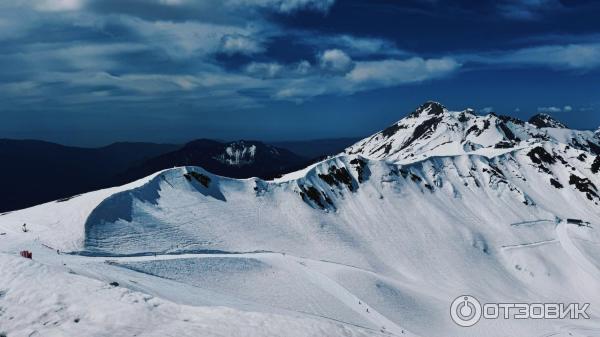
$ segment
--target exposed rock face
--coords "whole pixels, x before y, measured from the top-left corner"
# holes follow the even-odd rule
[[[344,151],[349,154],[359,154],[374,159],[385,159],[403,163],[409,163],[432,156],[447,155],[501,153],[545,142],[559,143],[600,156],[600,137],[598,133],[566,129],[565,125],[545,114],[538,114],[527,123],[517,118],[495,114],[477,115],[472,108],[461,111],[450,111],[438,102],[426,102],[407,116],[382,131],[360,141]]]
[[[465,185],[483,186],[482,181],[487,179],[494,186],[501,184],[514,184],[509,188],[519,194],[524,203],[535,203],[524,193],[520,193],[516,182],[504,176],[511,162],[529,166],[536,169],[544,182],[557,190],[570,188],[581,194],[595,205],[598,201],[597,182],[596,176],[600,169],[600,138],[598,132],[573,130],[567,129],[565,125],[546,114],[539,114],[533,117],[526,123],[516,118],[494,114],[478,115],[471,109],[456,112],[448,110],[438,102],[426,102],[406,117],[382,131],[358,142],[345,150],[346,154],[359,155],[369,159],[382,160],[401,165],[410,165],[424,162],[433,158],[461,158],[465,156],[480,156],[495,160],[494,168],[489,167],[483,170],[488,174],[493,173],[489,178],[478,177],[470,171],[466,176]],[[425,179],[417,173],[410,173],[402,168],[403,175],[415,182]],[[444,185],[444,181],[438,179],[428,186]]]
[[[539,128],[567,128],[567,126],[549,115],[544,113],[539,113],[541,114],[534,115],[529,121],[530,124],[534,125]]]

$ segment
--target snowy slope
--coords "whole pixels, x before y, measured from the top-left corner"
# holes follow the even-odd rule
[[[93,210],[105,199],[116,193],[129,190],[143,185],[161,173],[157,173],[123,186],[105,189],[47,203],[20,211],[0,213],[0,232],[8,234],[10,238],[9,243],[16,248],[23,241],[30,241],[34,236],[36,240],[40,239],[62,250],[76,250],[83,245],[85,233],[85,227],[81,226]],[[26,224],[29,231],[26,236],[14,235],[22,233],[22,224]]]
[[[361,328],[344,326],[338,323],[293,315],[268,314],[243,311],[222,307],[195,307],[178,304],[149,295],[104,283],[17,257],[0,254],[0,264],[2,287],[0,294],[0,332],[10,336],[211,336],[315,336],[374,336],[382,334]],[[38,289],[46,293],[41,295]]]
[[[52,203],[0,216],[0,252],[14,256],[19,249],[33,250],[34,264],[2,255],[7,268],[21,268],[40,277],[74,277],[68,273],[80,274],[81,287],[99,287],[115,281],[136,296],[152,296],[181,311],[216,312],[214,320],[181,323],[193,331],[195,324],[205,324],[224,336],[282,334],[279,324],[310,322],[305,328],[294,330],[300,335],[365,335],[369,334],[435,336],[537,336],[600,335],[600,238],[598,137],[592,132],[542,127],[497,115],[477,116],[472,111],[450,112],[437,103],[427,103],[406,118],[380,133],[361,141],[339,155],[273,181],[252,178],[241,180],[219,177],[197,167],[182,167],[166,170],[127,186],[90,193],[59,203]],[[591,321],[536,321],[503,320],[483,321],[471,328],[458,328],[447,314],[452,299],[468,293],[485,302],[591,302]],[[5,324],[8,315],[0,315],[0,327],[9,326],[8,333],[26,331],[27,322]],[[252,330],[255,324],[246,318],[272,322],[276,332]],[[96,298],[121,308],[123,304],[107,293]],[[0,307],[16,310],[15,303],[0,297]],[[218,306],[233,308],[230,318],[220,316]],[[160,310],[147,312],[147,320],[164,315]],[[21,223],[27,222],[31,232],[20,232]],[[567,219],[582,219],[582,225],[567,223]],[[153,331],[132,329],[140,334],[152,335]],[[66,302],[87,308],[71,297]],[[30,295],[43,297],[47,291],[37,291]],[[2,276],[2,285],[15,276]],[[56,254],[57,248],[74,254]],[[16,291],[12,282],[6,294]],[[49,292],[61,292],[57,284]],[[242,333],[245,324],[249,325],[248,333]]]

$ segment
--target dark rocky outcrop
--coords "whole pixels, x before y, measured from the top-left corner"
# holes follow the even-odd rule
[[[408,116],[411,117],[417,117],[421,115],[425,110],[428,110],[428,115],[440,115],[444,113],[445,107],[441,104],[437,102],[432,101],[428,101],[419,107],[413,112]]]
[[[555,119],[549,115],[544,113],[539,113],[541,114],[537,114],[530,118],[529,123],[539,128],[567,128],[566,125]]]
[[[341,184],[346,185],[351,192],[356,190],[353,179],[348,170],[344,167],[339,168],[335,166],[330,166],[327,174],[319,174],[318,176],[328,184],[331,186],[338,186]]]

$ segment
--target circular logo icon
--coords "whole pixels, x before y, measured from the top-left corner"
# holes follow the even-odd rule
[[[480,319],[482,315],[482,307],[479,301],[475,298],[471,296],[467,295],[463,295],[453,300],[451,307],[451,312],[450,312],[452,320],[458,325],[462,327],[470,327],[476,324]]]

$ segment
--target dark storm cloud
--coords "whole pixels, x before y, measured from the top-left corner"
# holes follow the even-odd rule
[[[547,14],[551,14],[562,11],[593,7],[595,7],[593,0],[412,0],[402,1],[376,0],[369,3],[379,4],[390,9],[410,11],[414,13],[428,14],[433,16],[446,14],[463,15],[468,14],[488,17],[495,16],[501,16],[507,18],[520,20],[529,19],[538,19]]]
[[[3,38],[14,48],[4,48],[0,56],[4,64],[22,63],[24,67],[13,71],[3,79],[3,92],[14,97],[22,94],[27,87],[26,97],[37,96],[42,101],[51,95],[53,100],[63,100],[65,105],[86,102],[85,89],[90,90],[88,100],[92,103],[103,100],[124,99],[123,94],[131,93],[135,100],[156,100],[157,96],[179,95],[182,99],[213,99],[231,95],[230,104],[256,105],[261,97],[245,96],[249,92],[262,92],[272,99],[299,102],[321,94],[346,95],[361,91],[423,81],[444,76],[457,70],[461,65],[448,57],[426,58],[401,52],[392,42],[374,37],[359,37],[346,34],[322,35],[317,32],[288,31],[282,26],[268,20],[273,15],[291,16],[297,11],[317,12],[325,16],[334,3],[330,0],[239,0],[217,1],[167,0],[142,1],[138,0],[110,1],[88,0],[40,0],[31,2],[15,2],[13,6],[5,5],[5,13],[18,12],[31,19],[20,22],[10,21],[10,16],[5,14],[2,20],[16,32]],[[300,53],[286,61],[276,56],[282,55],[271,42],[277,39],[297,39],[309,51],[310,57],[302,58]],[[257,56],[232,68],[220,63],[222,54],[232,58],[236,55]],[[403,72],[390,77],[379,69],[388,66]]]
[[[321,97],[345,97],[393,88],[428,88],[440,83],[452,83],[451,88],[470,88],[462,79],[476,73],[481,77],[512,74],[504,83],[520,82],[536,77],[554,76],[568,82],[580,76],[592,86],[600,67],[600,28],[597,23],[600,4],[593,1],[526,0],[476,1],[409,0],[405,1],[377,0],[139,0],[8,0],[0,4],[0,109],[26,111],[50,107],[55,111],[126,111],[135,105],[142,110],[164,110],[173,115],[216,109],[236,111],[260,107],[266,111],[279,109],[281,102],[306,103]],[[534,107],[573,106],[573,112],[579,108],[575,102],[537,102],[527,102]]]

